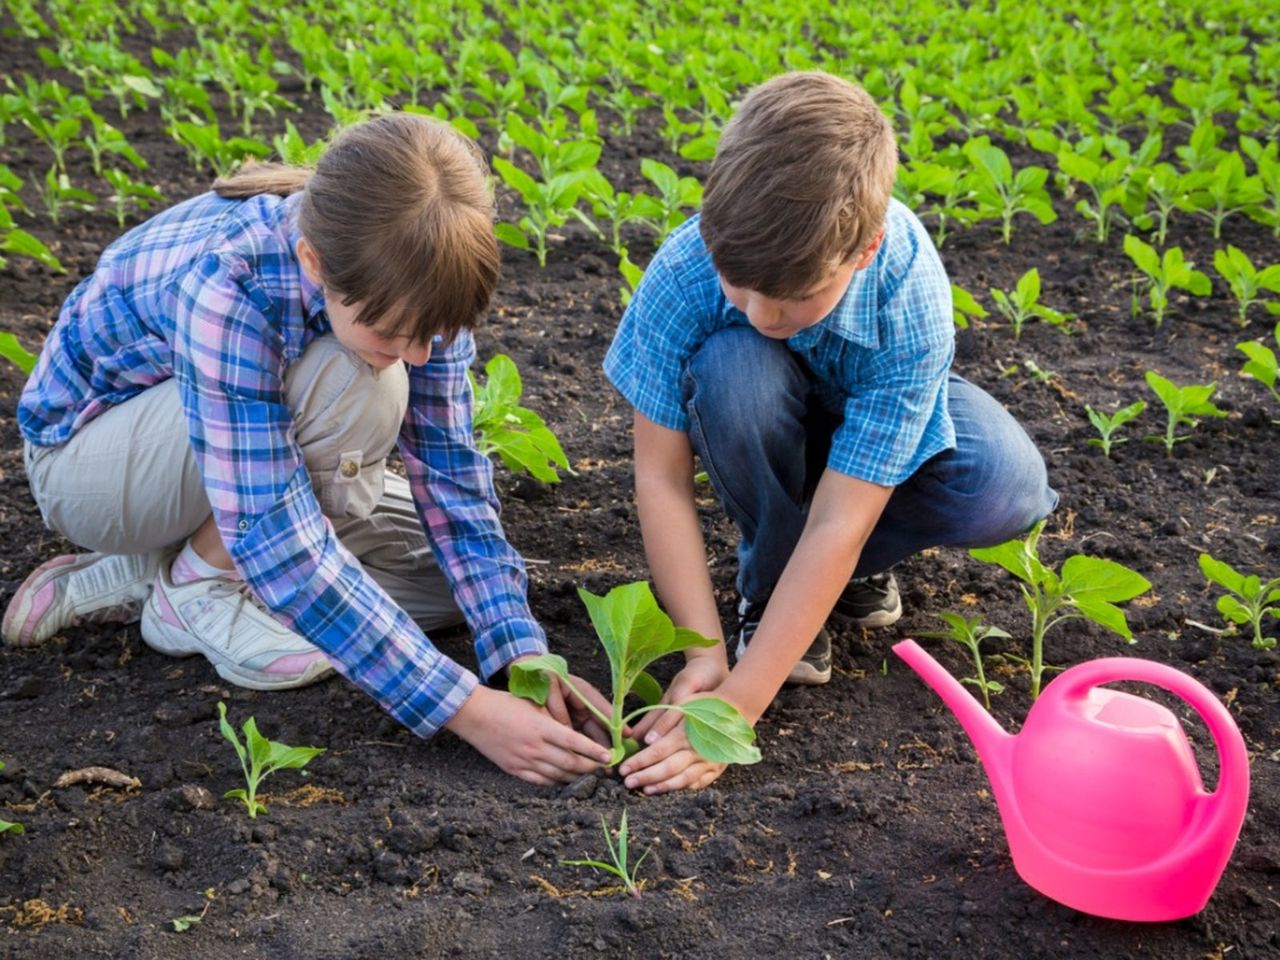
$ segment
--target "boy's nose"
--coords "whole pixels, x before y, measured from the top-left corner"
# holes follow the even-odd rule
[[[420,344],[411,344],[405,347],[401,352],[401,358],[412,366],[419,366],[425,364],[430,358],[432,352],[430,340],[428,342]]]

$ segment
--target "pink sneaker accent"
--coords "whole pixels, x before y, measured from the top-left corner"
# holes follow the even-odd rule
[[[159,554],[116,555],[85,553],[55,557],[36,568],[13,594],[4,616],[2,630],[5,641],[12,646],[31,646],[41,643],[67,628],[83,622],[131,622],[137,619],[150,591],[159,560]]]
[[[277,659],[264,668],[264,672],[271,674],[285,674],[300,675],[305,674],[308,668],[313,664],[321,661],[328,662],[325,654],[317,650],[313,653],[292,654]]]

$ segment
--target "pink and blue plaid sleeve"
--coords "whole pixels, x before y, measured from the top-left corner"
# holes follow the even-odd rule
[[[291,427],[291,415],[283,395],[278,341],[265,317],[272,306],[248,274],[247,265],[211,255],[195,265],[176,291],[175,371],[188,420],[191,439],[218,527],[234,563],[256,595],[283,621],[330,656],[341,673],[372,696],[395,718],[422,737],[431,735],[453,716],[478,683],[476,676],[436,650],[412,620],[383,591],[339,541],[319,507]]]
[[[499,506],[494,488],[492,462],[475,448],[472,429],[472,392],[467,372],[476,354],[472,335],[463,331],[447,348],[439,343],[428,363],[410,370],[410,400],[400,446],[419,513],[432,548],[473,633],[480,674],[487,680],[518,656],[547,652],[545,634],[528,609],[526,568],[521,557],[506,538],[499,519]]]

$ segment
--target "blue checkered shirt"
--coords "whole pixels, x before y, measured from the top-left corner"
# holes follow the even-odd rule
[[[843,419],[834,434],[827,466],[838,472],[879,485],[896,486],[909,477],[930,457],[955,445],[954,427],[947,410],[947,376],[954,353],[954,325],[949,282],[934,245],[916,216],[894,199],[887,212],[884,243],[867,269],[857,272],[841,301],[824,319],[789,338],[787,344],[811,369],[823,405]],[[604,362],[605,374],[636,410],[661,427],[688,432],[688,418],[681,396],[682,376],[691,357],[711,333],[728,327],[749,325],[747,317],[727,300],[694,217],[673,232],[652,260],[623,317]]]
[[[412,731],[427,737],[452,717],[478,683],[477,676],[442,654],[337,539],[314,494],[285,399],[283,376],[314,338],[330,330],[322,291],[306,280],[295,257],[297,199],[264,195],[240,202],[206,194],[177,205],[125,234],[105,251],[96,269],[68,296],[19,403],[19,423],[26,438],[36,445],[59,446],[103,411],[172,376],[178,382],[192,444],[221,536],[242,576],[277,617],[329,655],[339,670]],[[546,652],[545,635],[528,610],[525,566],[500,529],[490,461],[476,451],[472,436],[472,396],[466,373],[475,355],[473,338],[465,332],[446,348],[439,343],[428,364],[410,368],[410,400],[399,443],[419,515],[438,560],[474,635],[480,670],[486,679],[520,654]]]

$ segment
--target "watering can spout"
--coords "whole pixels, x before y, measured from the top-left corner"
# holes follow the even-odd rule
[[[971,740],[996,791],[998,801],[1002,800],[1008,783],[1010,756],[1013,739],[955,678],[914,641],[909,639],[898,643],[892,649],[903,660],[938,694],[955,715]]]

